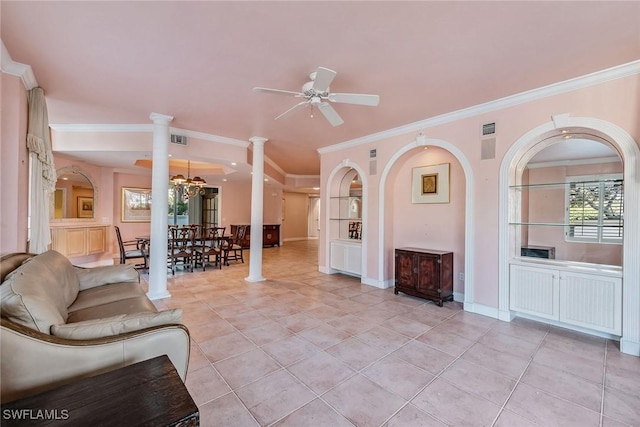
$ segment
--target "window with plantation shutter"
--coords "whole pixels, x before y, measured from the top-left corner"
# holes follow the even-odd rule
[[[602,243],[622,243],[623,231],[623,181],[621,173],[597,176],[567,177],[566,204],[566,222],[565,237],[567,241]]]

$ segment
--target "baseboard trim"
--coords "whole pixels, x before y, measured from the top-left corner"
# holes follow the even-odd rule
[[[620,351],[623,353],[635,356],[640,356],[640,342],[631,341],[623,338],[620,341]]]
[[[497,308],[484,305],[476,303],[464,303],[464,310],[470,312],[481,315],[497,319],[499,318],[499,311]]]

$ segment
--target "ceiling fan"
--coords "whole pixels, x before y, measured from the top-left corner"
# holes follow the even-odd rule
[[[323,67],[319,67],[316,71],[312,72],[309,76],[311,80],[303,85],[301,92],[297,92],[259,87],[254,87],[252,91],[257,92],[291,95],[298,98],[304,98],[305,100],[297,104],[274,119],[277,120],[309,105],[311,106],[311,117],[313,117],[313,107],[317,108],[334,127],[343,124],[343,120],[330,103],[342,103],[371,106],[377,106],[379,102],[379,96],[370,94],[334,93],[330,93],[329,85],[333,80],[337,73],[334,71]]]

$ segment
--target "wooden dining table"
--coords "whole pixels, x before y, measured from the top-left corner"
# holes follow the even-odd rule
[[[145,245],[147,249],[145,252],[145,264],[148,270],[150,264],[149,261],[151,239],[151,235],[142,235],[140,236],[136,236],[133,238],[140,243]],[[207,238],[198,237],[194,239],[198,243],[204,244],[211,239]],[[224,241],[229,242],[233,236],[229,235],[220,236],[220,241]],[[227,259],[228,254],[225,250],[223,260],[220,261],[225,265],[229,265]]]

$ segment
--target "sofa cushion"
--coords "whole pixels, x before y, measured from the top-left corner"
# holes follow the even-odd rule
[[[155,313],[150,312],[113,316],[113,317],[90,320],[75,323],[60,325],[53,325],[51,328],[52,335],[58,336],[64,338],[77,340],[82,339],[93,339],[116,335],[161,325],[181,323],[182,317],[182,309],[173,309]]]
[[[146,312],[155,313],[158,311],[151,301],[145,296],[140,296],[111,302],[70,312],[66,323],[75,323],[85,321],[111,317],[124,314],[133,314]]]
[[[121,265],[113,265],[88,268],[74,267],[79,280],[79,290],[81,291],[108,284],[127,282],[132,282],[139,283],[139,274],[132,264],[123,264]]]
[[[84,309],[131,298],[145,296],[144,289],[137,283],[127,282],[125,283],[115,283],[96,287],[85,290],[79,292],[76,299],[68,309],[69,313]]]
[[[0,289],[0,308],[3,316],[14,322],[31,328],[49,334],[51,325],[65,323],[68,317],[67,307],[76,299],[79,289],[79,282],[73,267],[67,258],[55,251],[48,251],[30,259],[7,276]]]

